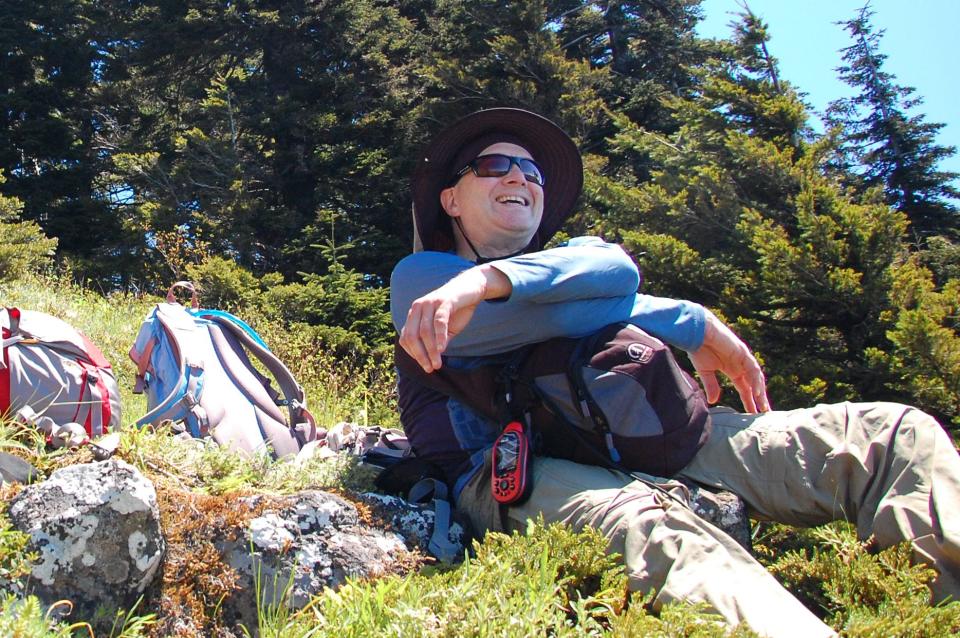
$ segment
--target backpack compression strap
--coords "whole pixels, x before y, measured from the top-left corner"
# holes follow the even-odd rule
[[[435,478],[424,478],[411,487],[407,497],[408,502],[421,504],[428,503],[434,508],[434,526],[428,544],[429,551],[442,562],[449,563],[456,559],[458,555],[459,547],[448,539],[452,518],[452,510],[448,495],[446,484]]]
[[[9,326],[2,329],[0,345],[0,413],[5,413],[11,406],[11,385],[9,363],[8,347],[23,340],[25,336],[20,333],[19,325],[21,314],[19,308],[5,308]]]
[[[196,352],[201,350],[191,346],[198,337],[192,318],[187,321],[177,319],[180,315],[176,311],[183,310],[178,304],[158,304],[153,316],[168,337],[177,355],[180,382],[156,407],[137,421],[138,427],[167,418],[175,420],[180,418],[184,409],[194,416],[197,428],[192,433],[195,437],[205,436],[209,424],[206,413],[200,405],[198,400],[203,384],[203,362],[193,360],[185,352]],[[140,354],[131,349],[131,358],[138,364],[138,378],[136,390],[142,388],[142,374],[149,368],[155,337],[153,336],[150,344]]]

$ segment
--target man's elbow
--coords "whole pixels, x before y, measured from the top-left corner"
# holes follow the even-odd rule
[[[617,246],[617,256],[614,271],[618,278],[619,286],[618,290],[624,295],[634,293],[638,290],[642,280],[638,266],[622,247]]]

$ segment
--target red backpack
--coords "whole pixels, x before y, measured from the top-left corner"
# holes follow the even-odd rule
[[[0,415],[13,416],[19,415],[27,421],[33,421],[35,417],[49,417],[56,424],[78,423],[83,426],[88,437],[97,437],[119,427],[121,414],[119,389],[111,367],[101,352],[88,338],[65,322],[45,313],[14,308],[0,309],[0,327],[2,331],[0,366]]]

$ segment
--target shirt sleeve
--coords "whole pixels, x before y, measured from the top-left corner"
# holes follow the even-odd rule
[[[413,301],[445,284],[458,274],[476,265],[471,262],[451,253],[424,251],[409,255],[398,262],[391,275],[390,294],[391,315],[396,329],[401,330]]]
[[[510,278],[512,272],[520,284],[506,300],[480,303],[466,330],[451,339],[445,354],[460,357],[486,356],[509,351],[521,346],[557,337],[582,337],[615,322],[629,322],[670,344],[688,351],[696,350],[702,343],[706,317],[701,305],[687,301],[656,297],[635,293],[639,278],[633,266],[633,279],[622,273],[613,276],[622,290],[608,290],[604,278],[610,275],[610,270],[593,271],[576,265],[571,274],[561,274],[564,264],[576,263],[573,254],[559,248],[492,263]],[[391,277],[391,313],[397,330],[402,329],[409,307],[415,299],[437,288],[474,264],[453,254],[422,251],[409,256],[397,265]],[[629,258],[618,247],[616,251],[596,246],[588,246],[610,255],[611,262]],[[546,282],[551,279],[559,280],[564,291],[557,294]],[[535,263],[539,255],[559,251],[547,257],[544,264]],[[626,268],[625,264],[611,266],[615,270]]]
[[[596,237],[583,237],[570,240],[567,245],[534,253],[491,262],[490,265],[506,275],[512,286],[511,299],[536,303],[554,303],[573,300],[606,297],[618,297],[636,293],[640,283],[640,276],[637,267],[619,245],[607,243]]]

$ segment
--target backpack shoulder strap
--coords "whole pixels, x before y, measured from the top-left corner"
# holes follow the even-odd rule
[[[283,362],[274,355],[256,332],[241,320],[230,314],[222,311],[203,310],[190,311],[195,316],[211,321],[226,329],[237,338],[244,347],[250,352],[266,367],[276,380],[284,398],[283,403],[288,409],[291,417],[290,427],[294,430],[301,445],[317,438],[317,429],[315,419],[306,406],[303,389]]]
[[[452,509],[448,496],[448,491],[445,483],[435,478],[425,478],[415,484],[410,488],[407,500],[413,503],[423,504],[428,503],[432,506],[434,513],[434,526],[428,544],[428,549],[436,558],[445,563],[453,562],[457,558],[460,548],[449,540],[449,533],[452,520]]]
[[[256,331],[245,322],[231,313],[220,310],[195,308],[187,311],[192,315],[220,323],[229,322],[231,329],[235,327],[240,329],[251,339],[265,349],[269,350],[269,348]]]

